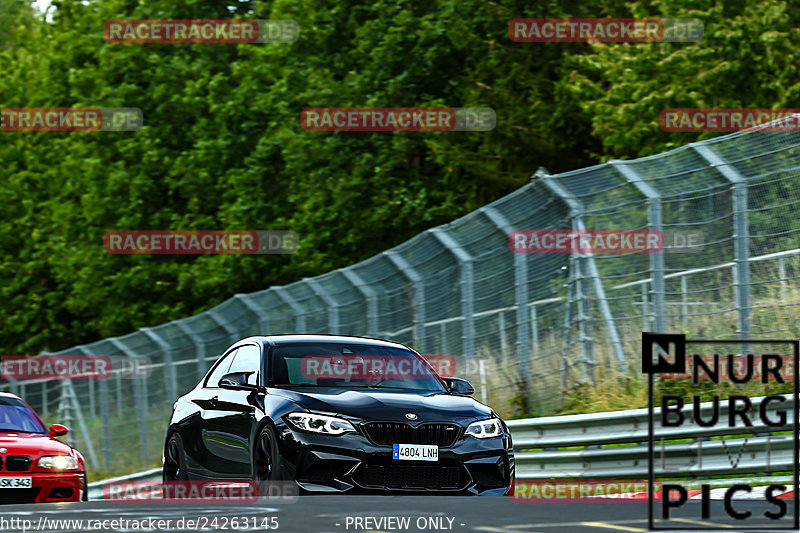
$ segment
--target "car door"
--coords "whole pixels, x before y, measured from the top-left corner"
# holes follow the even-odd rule
[[[214,449],[214,444],[206,438],[209,430],[214,431],[213,427],[217,425],[216,421],[222,414],[219,408],[219,389],[217,385],[221,377],[227,373],[239,348],[235,346],[221,357],[203,381],[202,386],[193,393],[191,401],[197,406],[198,412],[192,416],[191,422],[184,427],[184,443],[187,455],[187,467],[192,475],[202,477],[218,477],[224,467]]]
[[[224,374],[236,372],[251,372],[247,382],[254,385],[261,385],[261,347],[255,344],[246,344],[238,347],[226,372],[214,375],[207,385],[207,390],[213,391],[212,401],[209,405],[204,416],[202,436],[205,448],[209,453],[209,466],[213,466],[212,476],[223,479],[232,478],[249,478],[251,474],[251,466],[252,450],[251,437],[255,424],[256,393],[252,391],[223,389],[218,387],[219,380]]]

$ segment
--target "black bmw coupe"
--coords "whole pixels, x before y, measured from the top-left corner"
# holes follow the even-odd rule
[[[512,441],[508,428],[491,408],[469,397],[474,391],[465,379],[439,377],[423,357],[402,344],[366,338],[323,335],[254,336],[235,343],[217,361],[198,385],[176,401],[165,438],[163,480],[256,480],[262,488],[280,480],[295,482],[303,493],[388,492],[403,493],[507,494],[514,476]]]

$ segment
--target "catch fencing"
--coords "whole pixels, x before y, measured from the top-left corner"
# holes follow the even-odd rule
[[[522,480],[550,481],[588,479],[649,479],[648,408],[620,411],[511,420],[508,424],[514,442],[516,478]],[[701,480],[707,483],[712,479],[715,486],[728,486],[739,483],[793,483],[792,471],[795,465],[794,434],[791,422],[783,426],[768,426],[759,418],[747,430],[749,437],[741,438],[742,429],[723,425],[699,426],[692,417],[694,408],[690,405],[681,410],[687,422],[679,427],[661,428],[656,417],[653,445],[653,471],[657,479],[674,478]],[[161,469],[153,469],[129,476],[90,483],[90,499],[103,499],[103,485],[117,481],[161,479]],[[770,420],[777,420],[782,410],[791,421],[793,410],[780,402],[771,402],[765,411]],[[709,402],[703,402],[699,411],[701,418],[707,421],[714,414],[714,406]],[[728,415],[729,406],[723,402],[719,412],[722,419]],[[753,409],[759,409],[763,398],[752,398]],[[792,402],[792,395],[783,395],[786,402]],[[660,416],[656,407],[655,416]]]
[[[480,381],[478,360],[485,363],[484,400],[506,416],[553,414],[561,406],[565,394],[581,383],[597,379],[600,374],[637,368],[642,330],[683,332],[692,337],[730,339],[765,336],[798,339],[800,220],[793,212],[800,198],[800,132],[765,131],[761,128],[696,143],[662,154],[630,161],[612,161],[594,167],[553,175],[541,168],[524,187],[449,224],[427,230],[404,243],[357,264],[288,285],[236,296],[199,315],[57,352],[63,355],[116,355],[152,363],[150,376],[93,380],[3,381],[0,389],[19,393],[48,419],[73,425],[72,439],[89,453],[93,468],[115,475],[157,465],[160,460],[165,426],[173,401],[194,385],[226,347],[241,338],[255,334],[330,333],[376,337],[404,342],[424,354],[455,356],[461,377]],[[514,229],[641,229],[703,233],[703,248],[687,249],[672,241],[656,253],[514,253],[507,238]]]

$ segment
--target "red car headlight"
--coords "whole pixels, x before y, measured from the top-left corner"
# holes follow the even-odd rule
[[[40,458],[37,464],[38,467],[44,468],[50,470],[62,471],[63,470],[75,470],[79,468],[78,460],[75,457],[67,455],[55,455],[51,456],[45,456]]]

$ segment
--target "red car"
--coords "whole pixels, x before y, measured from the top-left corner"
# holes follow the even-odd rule
[[[54,437],[68,433],[68,428],[54,423],[48,430],[33,409],[17,396],[9,393],[0,392],[0,503],[37,503],[87,500],[87,488],[84,457],[77,451]]]

